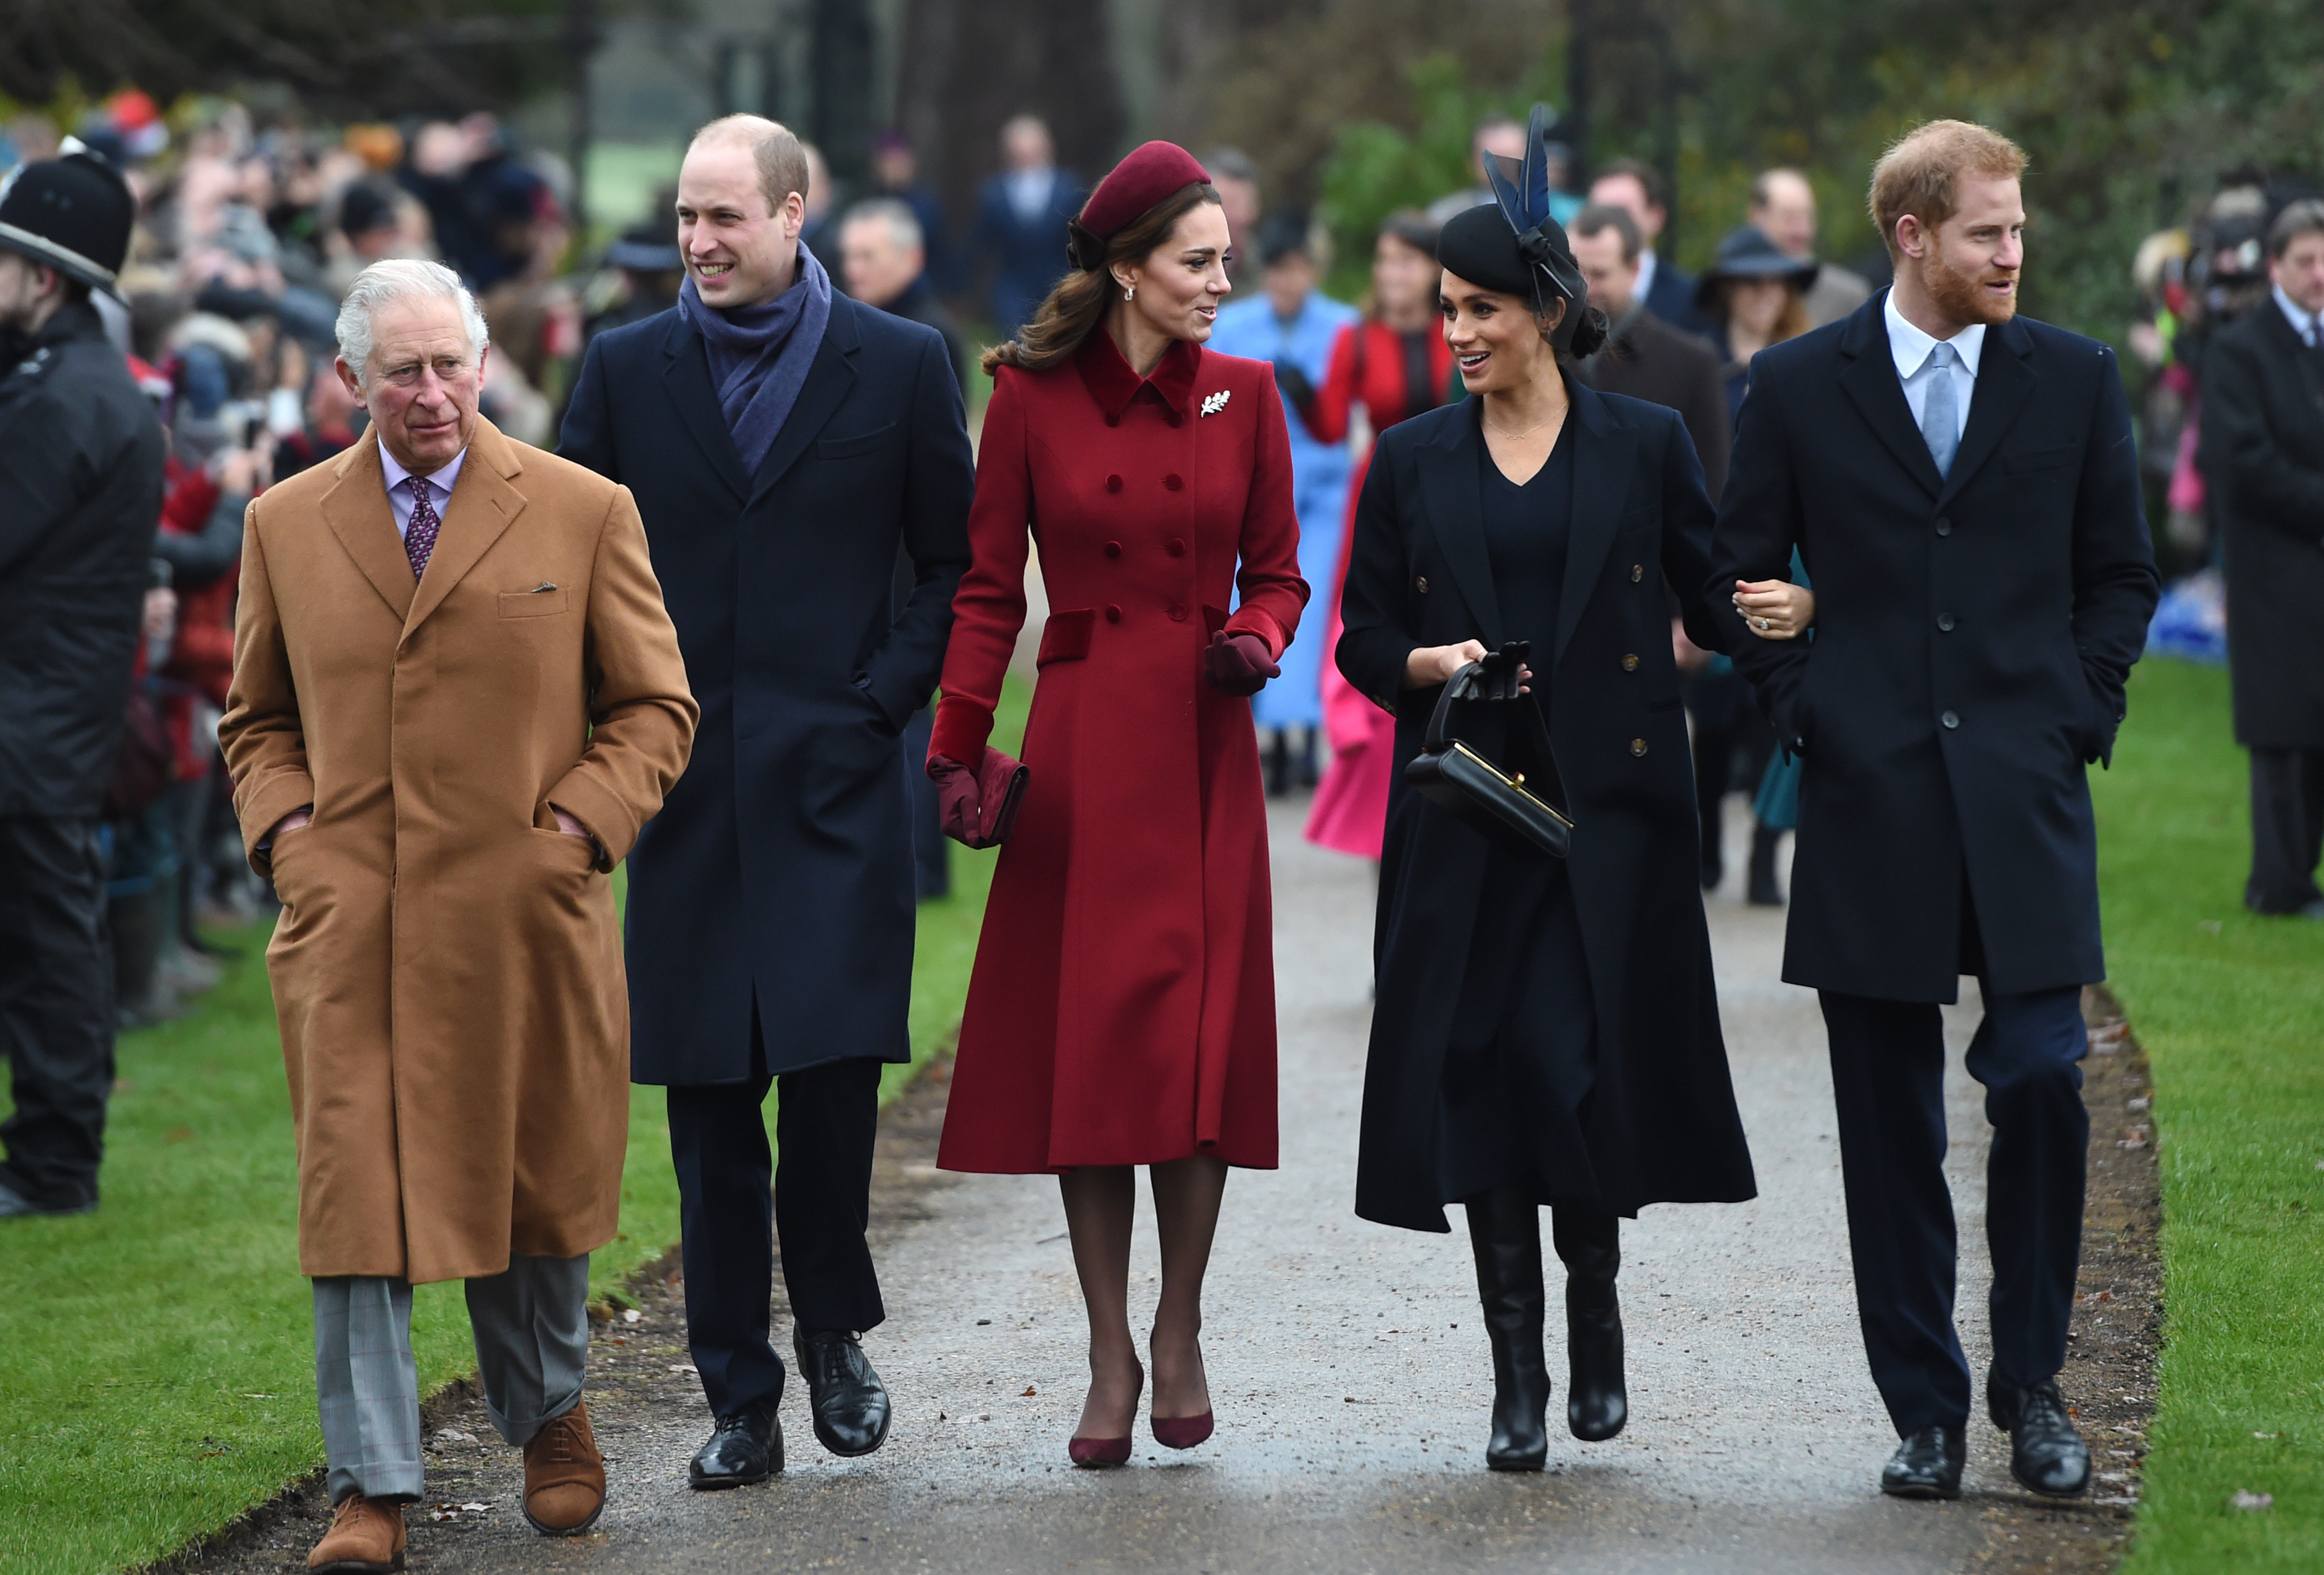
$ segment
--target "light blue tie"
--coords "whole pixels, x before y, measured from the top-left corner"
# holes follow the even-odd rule
[[[1931,349],[1928,364],[1934,371],[1924,401],[1920,428],[1941,477],[1947,476],[1959,444],[1960,431],[1955,382],[1950,373],[1957,353],[1949,343],[1939,342]]]

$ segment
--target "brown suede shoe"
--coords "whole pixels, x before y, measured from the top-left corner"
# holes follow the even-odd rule
[[[312,1551],[307,1564],[309,1572],[335,1572],[338,1575],[390,1575],[405,1568],[406,1527],[401,1504],[352,1495],[336,1506],[332,1527]]]
[[[535,1529],[546,1535],[573,1535],[587,1530],[602,1513],[605,1494],[604,1458],[595,1447],[584,1401],[546,1424],[523,1449],[525,1473],[523,1514]]]

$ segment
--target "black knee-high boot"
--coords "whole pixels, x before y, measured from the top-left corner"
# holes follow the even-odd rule
[[[1616,1286],[1619,1263],[1618,1217],[1608,1212],[1560,1203],[1552,1211],[1554,1249],[1567,1269],[1566,1296],[1570,1371],[1568,1423],[1575,1438],[1600,1442],[1619,1433],[1627,1420],[1623,1339]]]
[[[1494,1364],[1495,1405],[1486,1462],[1495,1470],[1539,1470],[1546,1457],[1545,1414],[1551,1393],[1544,1345],[1545,1303],[1537,1208],[1528,1189],[1503,1186],[1464,1199],[1476,1261],[1480,1294]]]

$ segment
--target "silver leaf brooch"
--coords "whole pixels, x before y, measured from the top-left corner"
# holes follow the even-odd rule
[[[1225,408],[1231,396],[1231,391],[1221,391],[1204,397],[1199,412],[1203,418],[1217,414]]]

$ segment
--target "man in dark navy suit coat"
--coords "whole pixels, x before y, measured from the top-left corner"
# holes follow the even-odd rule
[[[1037,117],[1026,114],[1012,118],[1001,130],[1004,170],[986,180],[980,193],[978,216],[968,248],[967,266],[973,273],[990,266],[989,307],[994,334],[1002,340],[1013,336],[1070,266],[1066,255],[1066,226],[1079,213],[1084,196],[1075,181],[1056,165],[1054,143],[1047,125]]]
[[[934,690],[949,632],[951,598],[969,557],[965,524],[974,476],[959,392],[943,338],[932,329],[850,301],[798,241],[807,176],[797,138],[770,122],[738,115],[704,128],[681,165],[678,220],[687,277],[678,308],[593,340],[564,425],[561,453],[626,485],[635,497],[703,719],[690,765],[632,852],[626,919],[635,1082],[665,1084],[681,1202],[689,1341],[717,1427],[689,1470],[695,1487],[732,1487],[780,1469],[783,1366],[769,1341],[772,1224],[779,1224],[784,1275],[817,1438],[835,1454],[866,1454],[884,1441],[890,1407],[858,1339],[884,1316],[864,1233],[881,1064],[908,1060],[907,1017],[915,925],[910,776],[900,731]],[[772,1171],[761,1105],[778,1081],[779,1172]],[[897,596],[899,553],[912,566],[908,598]]]
[[[2158,592],[2120,371],[2106,345],[2014,316],[2024,222],[2016,146],[1982,127],[1940,120],[1900,141],[1874,171],[1872,200],[1896,262],[1896,284],[1849,317],[1757,356],[1713,541],[1711,590],[1723,604],[1740,581],[1784,578],[1796,546],[1817,596],[1812,642],[1754,640],[1729,603],[1732,650],[1786,744],[1805,760],[1784,979],[1819,990],[1828,1027],[1860,1317],[1874,1377],[1904,1441],[1883,1473],[1883,1490],[1904,1497],[1958,1497],[1972,1383],[1952,1320],[1957,1242],[1945,1179],[1941,1003],[1955,1001],[1960,973],[1978,976],[1985,1016],[1967,1055],[1994,1127],[1986,1215],[1994,1266],[1989,1412],[2013,1440],[2012,1474],[2033,1491],[2068,1497],[2086,1489],[2089,1458],[2058,1393],[2078,1266],[2089,1120],[2080,1098],[2081,986],[2104,979],[2088,764],[2107,760]]]

